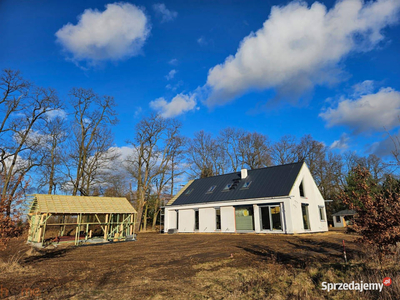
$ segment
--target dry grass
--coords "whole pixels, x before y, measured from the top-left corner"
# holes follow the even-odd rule
[[[25,255],[26,250],[24,241],[12,244],[7,255],[3,255],[3,260],[8,262],[1,265],[0,281],[3,287],[8,289],[12,299],[18,299],[26,287],[33,288],[40,293],[39,299],[231,299],[329,299],[333,300],[346,299],[376,299],[389,300],[400,299],[399,282],[400,265],[398,257],[392,256],[382,266],[373,254],[353,242],[354,236],[338,232],[323,234],[289,236],[255,235],[237,234],[227,235],[179,234],[175,235],[139,234],[137,242],[121,243],[100,246],[59,248],[32,256],[13,256],[16,248]],[[388,288],[384,287],[383,293],[348,291],[322,291],[321,282],[349,282],[353,281],[380,282],[387,276],[391,277],[394,283]],[[346,240],[349,264],[344,265],[341,250],[341,241]]]

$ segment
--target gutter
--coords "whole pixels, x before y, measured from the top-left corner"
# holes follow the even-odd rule
[[[296,197],[293,195],[288,195],[286,196],[271,197],[263,198],[254,198],[246,199],[230,200],[220,201],[206,202],[202,202],[190,204],[173,205],[167,205],[163,207],[166,208],[172,208],[176,207],[177,208],[194,206],[195,207],[199,205],[205,205],[210,204],[210,206],[214,206],[222,203],[223,204],[240,202],[247,201],[260,201],[267,200],[284,199]]]

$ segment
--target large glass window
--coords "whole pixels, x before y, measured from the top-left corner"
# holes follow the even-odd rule
[[[262,206],[261,208],[261,212],[262,230],[282,230],[281,211],[280,205],[271,205],[267,206]]]
[[[301,205],[302,207],[302,211],[303,225],[305,230],[310,230],[309,216],[308,211],[308,204],[303,204]]]
[[[193,229],[198,230],[199,230],[199,210],[195,210],[195,228]]]
[[[221,230],[221,217],[220,208],[216,208],[216,230]]]
[[[239,207],[235,207],[236,225],[236,230],[245,230],[252,231],[254,230],[253,211],[253,206],[237,206]]]

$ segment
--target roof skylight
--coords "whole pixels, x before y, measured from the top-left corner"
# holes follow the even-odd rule
[[[192,193],[194,189],[190,189],[186,191],[185,195],[188,195]]]
[[[224,191],[228,191],[232,186],[232,184],[227,184],[223,190]]]
[[[242,189],[246,189],[249,188],[250,184],[251,186],[252,181],[247,181],[249,182],[246,182],[243,184]]]
[[[217,185],[214,185],[210,187],[207,191],[207,193],[211,193],[215,190],[216,186]]]

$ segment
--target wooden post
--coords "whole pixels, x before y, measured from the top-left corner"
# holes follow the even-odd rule
[[[42,214],[40,218],[39,225],[38,223],[39,229],[39,231],[37,235],[38,239],[37,242],[39,243],[41,242],[41,238],[43,229],[42,225],[43,219],[44,221],[45,214]]]
[[[106,225],[105,226],[104,235],[104,239],[107,239],[108,231],[109,225],[108,227],[109,218],[109,214],[106,214],[105,221]]]
[[[77,223],[75,235],[75,245],[77,245],[79,241],[80,233],[80,224],[81,214],[77,216]]]
[[[129,235],[132,235],[133,233],[134,216],[134,214],[131,214],[130,221],[131,222],[130,227]]]

